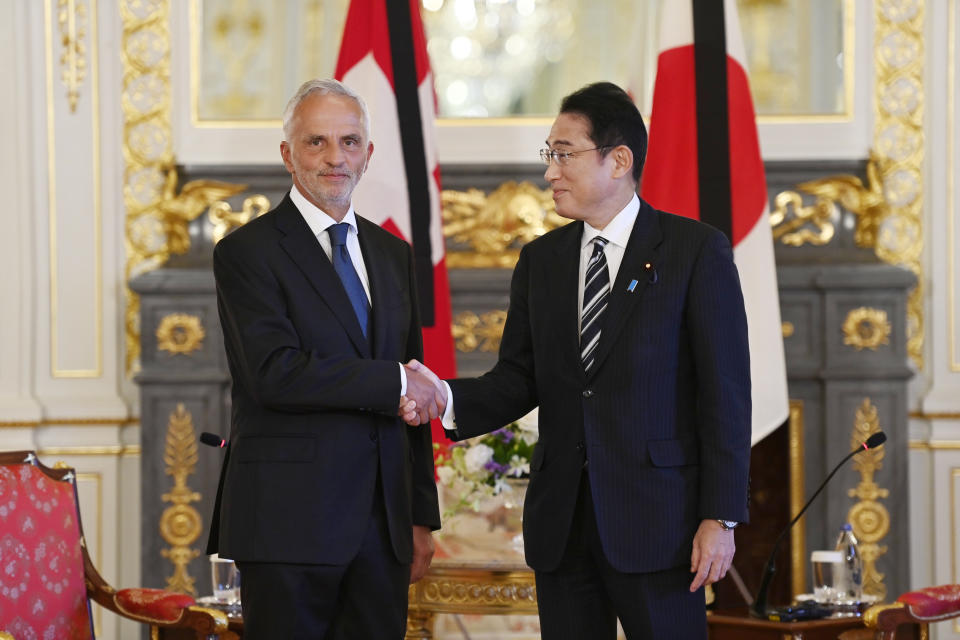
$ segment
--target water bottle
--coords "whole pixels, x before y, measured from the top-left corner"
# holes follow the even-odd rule
[[[850,523],[845,523],[838,536],[835,549],[843,554],[843,569],[836,583],[837,594],[840,600],[860,602],[862,597],[862,560],[857,539],[854,535]]]

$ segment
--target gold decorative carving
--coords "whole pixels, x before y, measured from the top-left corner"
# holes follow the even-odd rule
[[[858,177],[847,174],[842,174],[798,184],[797,189],[818,197],[817,202],[829,203],[829,207],[835,207],[834,203],[838,203],[857,216],[857,224],[854,234],[854,242],[861,248],[876,249],[878,241],[878,229],[891,210],[884,196],[882,184],[879,176],[880,170],[880,160],[875,153],[871,153],[866,167],[867,179],[866,187]]]
[[[886,587],[883,583],[884,574],[879,572],[876,566],[877,559],[888,551],[887,546],[878,544],[888,533],[890,528],[890,516],[886,507],[877,500],[889,497],[889,490],[879,487],[874,481],[874,475],[882,466],[885,449],[881,447],[861,452],[854,460],[854,467],[861,475],[861,481],[855,489],[848,490],[848,496],[859,498],[859,502],[850,509],[847,517],[860,544],[863,566],[863,590],[865,594],[878,596],[882,600],[886,595]],[[852,447],[858,447],[873,434],[880,431],[877,409],[866,396],[856,412],[851,441]]]
[[[888,345],[892,328],[885,310],[868,307],[860,307],[849,311],[843,324],[842,329],[844,336],[844,344],[852,346],[858,351],[867,348],[875,351],[881,345]]]
[[[783,321],[781,325],[782,335],[783,338],[787,338],[792,337],[795,333],[795,327],[793,323],[788,321]]]
[[[162,496],[162,501],[173,503],[162,514],[159,525],[160,534],[171,547],[160,552],[174,565],[174,575],[167,577],[167,588],[196,595],[195,579],[187,572],[188,564],[200,554],[199,550],[190,547],[202,533],[202,519],[198,511],[190,504],[200,500],[202,495],[191,490],[187,484],[188,477],[193,474],[198,459],[196,437],[191,414],[182,403],[178,403],[176,409],[170,416],[167,429],[164,461],[167,466],[166,473],[174,478],[174,487]]]
[[[923,250],[924,102],[924,38],[925,0],[879,0],[873,4],[875,11],[874,43],[875,61],[875,89],[874,148],[879,162],[879,181],[891,209],[877,227],[876,255],[888,263],[904,266],[917,275],[917,283],[907,298],[907,351],[920,370],[924,367],[923,345],[924,339],[924,279],[921,259]]]
[[[156,330],[157,346],[158,351],[167,351],[173,354],[182,354],[186,355],[202,348],[202,342],[205,336],[205,331],[199,317],[187,314],[175,313],[163,317]]]
[[[529,182],[508,181],[488,195],[474,188],[463,191],[443,190],[442,198],[444,235],[454,241],[446,255],[446,266],[456,268],[512,268],[516,263],[522,245],[570,221],[556,214],[551,189],[542,190]]]
[[[242,210],[238,212],[233,211],[231,205],[224,201],[216,201],[210,207],[207,214],[208,218],[213,225],[213,243],[217,243],[233,229],[237,228],[268,211],[270,207],[269,199],[261,194],[256,194],[245,199],[242,206]]]
[[[424,610],[434,613],[446,612],[499,614],[510,613],[537,613],[536,587],[532,571],[485,568],[439,564],[433,566],[422,580],[410,586],[409,597],[411,609]]]
[[[169,0],[123,0],[119,6],[122,26],[122,108],[124,116],[123,152],[126,163],[124,174],[125,233],[127,254],[125,272],[126,280],[160,266],[174,253],[183,253],[190,247],[187,225],[213,203],[243,191],[247,186],[213,181],[191,181],[177,193],[178,177],[172,150],[169,10]],[[140,351],[138,315],[140,301],[128,288],[125,319],[126,341],[126,366],[128,373],[134,370]]]
[[[496,353],[499,349],[503,328],[507,315],[506,311],[494,310],[478,315],[470,311],[461,312],[454,317],[452,329],[452,333],[457,350],[466,353],[470,353],[478,350],[482,352]]]
[[[60,62],[62,69],[62,81],[67,91],[67,95],[71,113],[75,113],[79,95],[79,88],[86,76],[86,47],[83,41],[86,36],[87,8],[83,0],[58,0],[58,20],[63,50],[60,57]]]
[[[835,204],[819,197],[813,206],[804,206],[800,194],[794,191],[785,191],[778,194],[775,199],[775,206],[769,217],[770,223],[773,228],[773,238],[786,245],[799,246],[808,243],[814,245],[825,245],[834,237],[835,229],[832,220],[837,217]],[[810,225],[816,230],[810,230]]]

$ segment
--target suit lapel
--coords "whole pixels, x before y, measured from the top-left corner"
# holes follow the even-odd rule
[[[546,286],[549,293],[548,299],[556,301],[555,316],[560,328],[561,339],[560,350],[561,357],[569,360],[569,366],[564,366],[565,370],[578,371],[582,379],[584,374],[580,359],[579,328],[579,277],[580,243],[583,232],[583,223],[578,221],[565,227],[565,234],[559,238],[554,248],[556,255],[556,263],[547,266]]]
[[[610,352],[625,324],[654,276],[658,255],[657,248],[661,241],[662,236],[655,210],[641,199],[641,206],[627,245],[616,279],[611,290],[607,309],[604,314],[596,356],[589,378],[598,370]],[[634,279],[637,283],[632,292],[627,289]],[[647,263],[651,265],[651,269],[646,268]]]
[[[316,238],[296,207],[290,200],[288,195],[277,209],[277,227],[284,235],[279,244],[303,273],[321,298],[331,310],[342,326],[359,353],[370,358],[370,347],[362,332],[354,311],[340,279]]]
[[[372,304],[372,318],[370,334],[372,341],[371,348],[375,358],[384,357],[389,327],[395,316],[387,311],[396,308],[395,292],[400,290],[400,284],[390,268],[390,261],[385,259],[385,250],[376,234],[377,229],[375,224],[357,215],[360,244],[368,277]]]

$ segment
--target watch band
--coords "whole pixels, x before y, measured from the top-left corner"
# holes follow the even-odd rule
[[[721,526],[724,530],[732,530],[739,526],[740,522],[718,519],[716,520]]]

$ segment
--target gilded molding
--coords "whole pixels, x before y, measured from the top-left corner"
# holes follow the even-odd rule
[[[790,399],[789,404],[789,414],[788,431],[789,441],[790,515],[791,519],[799,512],[805,501],[805,490],[804,405],[802,400]],[[806,555],[805,516],[802,516],[791,533],[790,544],[792,588],[794,596],[806,592],[806,575],[807,559]]]
[[[206,334],[199,316],[179,313],[165,315],[161,320],[156,330],[157,346],[157,351],[167,351],[173,354],[179,354],[188,355],[194,351],[200,350],[203,346],[203,340]]]
[[[868,307],[859,307],[849,311],[842,326],[844,337],[844,344],[851,346],[859,351],[865,348],[876,350],[881,345],[888,345],[892,328],[885,310]]]
[[[924,367],[923,345],[925,332],[923,307],[924,283],[922,262],[923,240],[924,143],[923,122],[925,101],[924,88],[924,38],[925,0],[879,0],[874,3],[875,11],[875,110],[874,147],[879,163],[879,178],[890,212],[879,224],[877,231],[876,255],[888,263],[904,266],[917,275],[917,284],[908,296],[907,323],[907,352],[920,370]]]
[[[223,237],[236,228],[265,213],[270,209],[270,203],[268,198],[260,193],[247,198],[243,201],[242,210],[238,212],[233,210],[230,204],[224,201],[215,201],[208,209],[207,216],[213,227],[213,240],[214,244],[218,243]]]
[[[888,551],[888,546],[878,544],[890,531],[890,514],[886,507],[877,500],[889,497],[889,490],[879,487],[874,481],[874,474],[882,468],[882,461],[885,456],[885,449],[881,447],[861,452],[854,460],[854,469],[860,472],[861,480],[856,488],[848,490],[848,496],[860,499],[848,512],[847,519],[851,524],[855,535],[860,543],[863,565],[863,590],[865,594],[878,596],[882,601],[886,596],[886,587],[883,583],[884,574],[879,572],[876,566],[877,559]],[[871,435],[880,431],[877,409],[866,396],[856,413],[851,440],[852,447],[859,447]]]
[[[62,49],[60,60],[62,71],[61,78],[66,90],[71,113],[75,113],[79,97],[80,86],[86,77],[86,55],[87,51],[83,40],[86,36],[87,16],[87,8],[83,0],[59,0],[57,13]]]
[[[453,319],[452,334],[457,350],[464,353],[471,353],[478,350],[482,352],[495,353],[499,350],[504,325],[507,314],[504,310],[494,310],[479,315],[470,311],[458,313]]]
[[[190,246],[188,224],[214,202],[243,191],[245,186],[206,180],[189,182],[177,193],[178,180],[172,146],[170,57],[169,0],[123,0],[119,6],[122,29],[122,90],[124,173],[124,186],[126,259],[125,274],[126,280],[161,266],[171,254],[185,252]],[[139,300],[128,288],[125,318],[127,373],[134,371],[140,353]]]
[[[820,246],[827,244],[835,235],[835,228],[832,221],[836,216],[836,206],[827,199],[818,198],[813,206],[804,206],[799,193],[787,190],[780,193],[775,197],[774,208],[769,217],[774,240],[779,240],[783,245],[798,246],[805,244]]]
[[[490,568],[462,568],[440,565],[431,568],[423,579],[410,587],[409,596],[411,611],[436,613],[445,612],[464,613],[537,613],[536,589],[533,572]]]
[[[446,252],[446,265],[452,268],[513,268],[523,245],[551,230],[570,222],[556,213],[551,189],[540,189],[531,183],[507,181],[488,195],[473,187],[465,191],[445,190],[441,193],[444,235],[454,243]]]
[[[200,500],[202,495],[191,490],[187,484],[188,477],[194,473],[198,458],[196,437],[191,414],[182,403],[178,403],[176,409],[170,416],[167,429],[164,461],[167,465],[166,473],[174,479],[174,488],[161,496],[163,502],[171,502],[172,506],[165,509],[160,519],[159,530],[162,537],[171,547],[160,552],[174,565],[174,574],[166,579],[168,589],[196,595],[195,579],[187,572],[189,563],[200,555],[200,551],[191,547],[200,535],[203,527],[200,513],[190,504]]]

